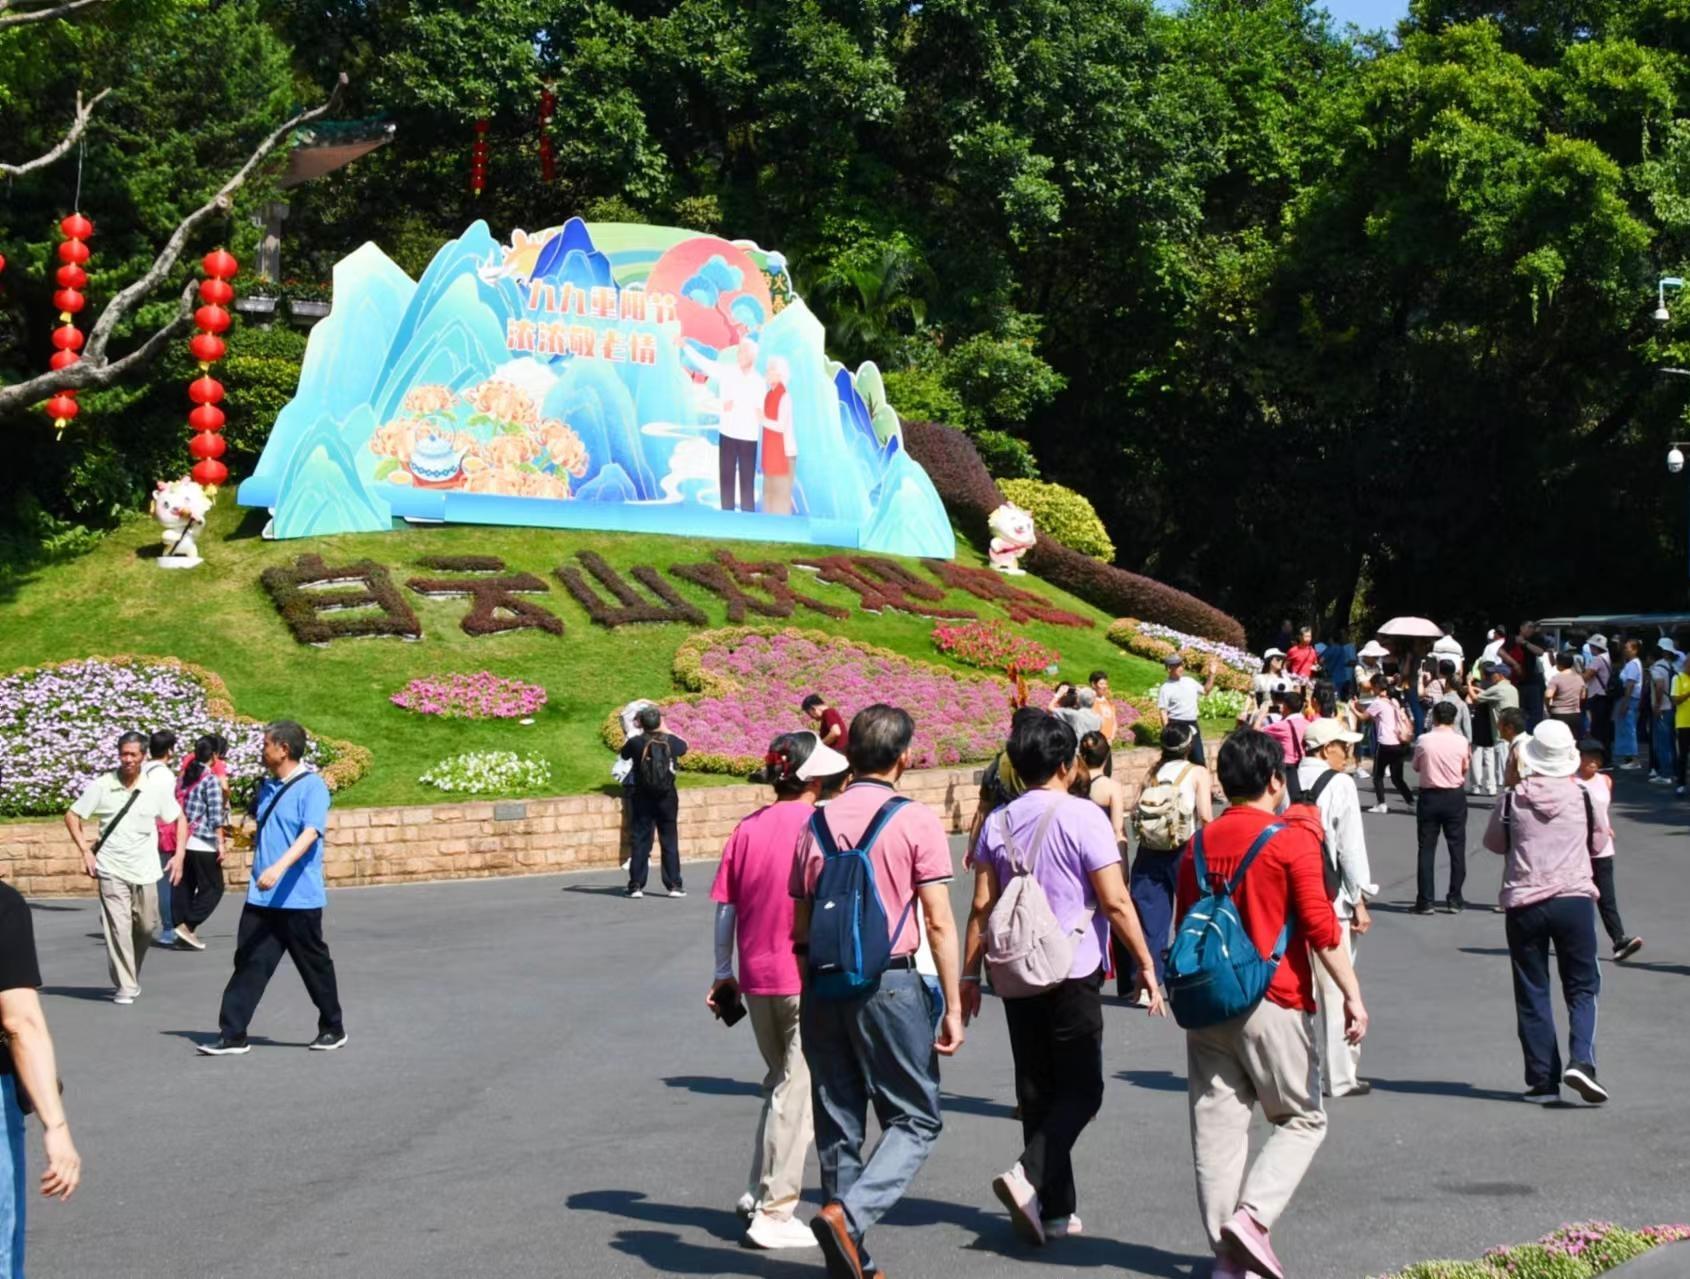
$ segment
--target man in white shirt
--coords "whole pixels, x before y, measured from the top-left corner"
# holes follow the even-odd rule
[[[173,792],[148,783],[141,773],[149,739],[138,732],[128,732],[118,740],[118,769],[92,780],[64,818],[67,828],[83,858],[86,874],[98,882],[102,924],[116,1004],[132,1004],[140,993],[139,970],[159,923],[159,880],[166,872],[172,885],[180,881],[188,836],[187,823]],[[166,868],[161,867],[158,836],[159,821],[175,823],[176,851]],[[91,847],[82,827],[86,820],[98,821],[100,834]]]
[[[1639,699],[1644,685],[1640,640],[1628,639],[1623,648],[1625,660],[1615,684],[1614,703],[1614,754],[1616,767],[1625,771],[1635,771],[1643,767],[1639,761],[1638,726]]]
[[[158,730],[150,735],[148,743],[148,759],[142,770],[143,783],[161,793],[159,798],[174,797],[176,780],[175,755],[177,735],[169,730]],[[174,947],[177,941],[172,914],[172,891],[160,890],[159,897],[160,930],[155,944],[166,947]],[[159,846],[161,862],[168,863],[175,853],[174,830],[167,820],[159,829]]]
[[[1613,716],[1614,669],[1608,655],[1608,640],[1603,634],[1594,634],[1587,640],[1581,651],[1584,659],[1582,672],[1586,685],[1586,706],[1590,736],[1603,742],[1605,751],[1611,751],[1614,733]]]
[[[1167,681],[1158,688],[1157,705],[1167,723],[1185,723],[1193,729],[1194,737],[1188,759],[1199,766],[1205,766],[1203,744],[1199,727],[1199,700],[1213,690],[1216,677],[1215,665],[1211,659],[1206,684],[1200,684],[1196,679],[1184,674],[1183,660],[1177,653],[1164,659],[1167,670]]]
[[[1297,786],[1294,801],[1306,802],[1311,795],[1320,813],[1324,832],[1328,885],[1338,885],[1333,905],[1352,964],[1356,954],[1356,939],[1372,926],[1366,903],[1379,890],[1372,880],[1357,788],[1345,768],[1353,745],[1361,740],[1361,734],[1347,730],[1338,719],[1323,718],[1312,721],[1304,737],[1305,754],[1295,771]],[[1372,1092],[1371,1082],[1358,1078],[1360,1047],[1345,1038],[1342,993],[1321,965],[1316,965],[1318,1009],[1316,1016],[1315,1041],[1321,1065],[1323,1092],[1330,1097],[1364,1096]]]
[[[721,510],[730,511],[737,509],[754,512],[757,449],[762,429],[762,413],[769,386],[756,368],[758,345],[746,336],[738,343],[734,360],[712,360],[700,355],[684,341],[680,348],[682,360],[714,382],[720,405],[719,483]]]

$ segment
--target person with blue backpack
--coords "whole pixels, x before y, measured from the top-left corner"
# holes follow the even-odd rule
[[[1311,1163],[1326,1133],[1312,1023],[1317,1006],[1310,954],[1324,966],[1341,992],[1347,1039],[1358,1044],[1367,1031],[1368,1015],[1327,889],[1320,840],[1305,827],[1276,817],[1287,791],[1284,757],[1277,741],[1252,729],[1231,734],[1218,752],[1216,771],[1228,801],[1226,812],[1194,836],[1181,862],[1177,894],[1178,931],[1168,956],[1165,981],[1174,1018],[1187,1032],[1187,1075],[1198,1206],[1215,1260],[1215,1279],[1244,1279],[1250,1273],[1284,1279],[1269,1236]],[[1258,1104],[1272,1127],[1252,1161],[1249,1152],[1250,1121]]]
[[[963,1041],[956,926],[947,889],[953,873],[947,834],[936,812],[895,793],[909,761],[915,723],[903,709],[877,703],[858,713],[849,726],[847,754],[854,779],[840,796],[815,813],[797,847],[789,891],[795,900],[793,938],[803,980],[800,1027],[804,1056],[811,1074],[815,1131],[824,1205],[810,1223],[832,1279],[862,1279],[876,1270],[864,1244],[864,1233],[898,1202],[931,1152],[941,1130],[938,1057],[956,1053]],[[916,965],[918,901],[945,1005],[935,1034],[931,994]],[[865,1160],[867,1110],[872,1101],[883,1134]]]

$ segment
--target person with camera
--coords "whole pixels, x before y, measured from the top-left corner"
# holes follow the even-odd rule
[[[24,1118],[32,1109],[41,1118],[46,1165],[39,1182],[42,1195],[67,1200],[80,1183],[81,1161],[70,1134],[59,1087],[54,1048],[38,994],[41,983],[31,915],[25,899],[11,886],[0,882],[0,1020],[6,1051],[0,1053],[0,1116],[4,1121],[5,1140],[0,1141],[0,1276],[24,1274],[26,1189],[25,1185]]]
[[[715,904],[715,974],[704,1002],[729,1027],[748,1015],[766,1071],[748,1184],[736,1207],[748,1222],[744,1243],[762,1249],[813,1247],[817,1242],[809,1227],[793,1218],[801,1196],[804,1165],[812,1137],[810,1075],[803,1055],[799,1025],[801,978],[791,940],[795,904],[788,890],[794,854],[819,799],[842,779],[849,766],[846,759],[809,731],[779,735],[771,744],[758,779],[773,785],[775,801],[740,821],[728,839],[710,893]],[[737,942],[738,976],[733,967]]]
[[[669,898],[685,898],[678,846],[678,794],[675,782],[676,763],[688,750],[685,740],[666,730],[660,708],[650,704],[636,712],[635,723],[640,731],[626,741],[618,756],[631,766],[630,816],[631,842],[627,898],[643,898],[649,870],[649,860],[654,834],[661,847],[661,880]]]

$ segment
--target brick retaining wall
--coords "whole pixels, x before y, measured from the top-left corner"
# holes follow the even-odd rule
[[[627,839],[619,797],[590,796],[389,808],[338,808],[330,814],[325,869],[331,887],[547,873],[616,865],[625,854]],[[0,825],[0,876],[28,897],[91,895],[92,888],[62,821]],[[715,859],[736,822],[771,798],[767,786],[744,785],[680,791],[680,850],[683,860]],[[966,830],[977,805],[980,768],[915,771],[905,775],[899,791],[939,811],[950,830]],[[1116,773],[1137,779],[1153,752],[1139,748],[1116,754]],[[225,865],[230,886],[244,888],[248,878],[246,849],[233,850]]]

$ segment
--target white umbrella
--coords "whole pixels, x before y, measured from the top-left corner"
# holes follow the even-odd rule
[[[1424,618],[1416,617],[1396,617],[1379,627],[1377,633],[1382,636],[1400,638],[1437,640],[1443,637],[1445,631],[1438,624]]]

